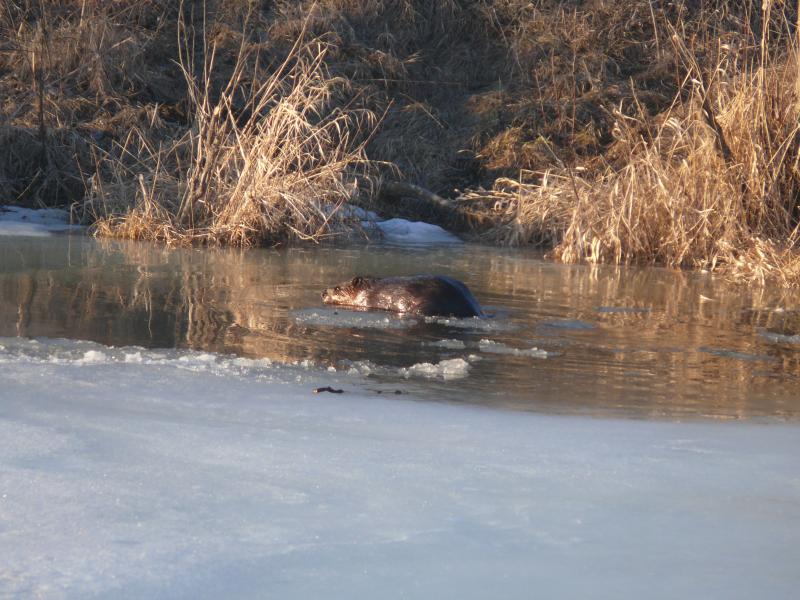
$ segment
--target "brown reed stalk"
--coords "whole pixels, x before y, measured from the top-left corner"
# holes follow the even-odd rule
[[[324,62],[327,46],[319,40],[308,40],[304,30],[282,62],[268,74],[264,73],[243,36],[235,66],[222,86],[218,86],[215,71],[217,52],[215,42],[206,43],[204,67],[196,70],[190,40],[185,36],[180,58],[193,114],[192,130],[174,145],[153,150],[139,131],[135,152],[119,152],[116,162],[108,155],[98,171],[115,173],[117,192],[130,169],[123,159],[135,154],[139,165],[146,164],[149,175],[140,174],[134,193],[135,201],[122,211],[105,209],[94,230],[99,234],[129,238],[161,240],[171,244],[204,243],[242,246],[283,243],[292,240],[317,241],[346,231],[354,225],[338,208],[353,198],[356,189],[355,177],[367,167],[363,143],[356,140],[362,127],[372,126],[370,113],[328,109],[334,80],[326,75]],[[174,171],[182,156],[189,159],[184,171]],[[244,103],[236,101],[244,94]],[[194,75],[202,72],[199,82]]]
[[[610,166],[594,176],[573,177],[567,168],[544,173],[536,185],[500,179],[492,191],[462,195],[462,203],[492,203],[497,225],[483,235],[506,244],[553,242],[553,256],[566,262],[642,263],[719,270],[741,280],[774,281],[790,286],[800,286],[799,160],[800,142],[800,107],[798,99],[800,54],[795,38],[784,37],[784,51],[770,47],[769,28],[764,26],[758,46],[758,60],[751,68],[742,68],[733,56],[723,56],[714,66],[713,78],[709,78],[679,36],[674,42],[687,67],[684,91],[650,140],[640,134],[647,129],[646,116],[617,118],[617,142],[632,150],[624,166]],[[767,23],[771,16],[767,5],[763,19]]]

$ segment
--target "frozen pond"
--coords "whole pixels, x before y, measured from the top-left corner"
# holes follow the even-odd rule
[[[369,377],[373,394],[405,391],[428,399],[481,404],[540,412],[654,418],[715,417],[774,417],[793,420],[800,416],[800,300],[794,291],[736,288],[705,274],[662,270],[560,265],[544,261],[536,253],[466,245],[412,248],[383,245],[280,250],[169,250],[146,244],[108,242],[64,235],[40,238],[0,236],[0,335],[84,339],[110,345],[193,349],[287,362],[299,361]],[[418,319],[384,313],[337,310],[321,305],[320,290],[359,273],[382,276],[440,272],[466,281],[492,318],[482,320]]]

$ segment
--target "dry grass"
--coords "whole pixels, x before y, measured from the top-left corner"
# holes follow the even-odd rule
[[[200,81],[195,79],[196,68],[187,50],[181,58],[189,92],[194,127],[181,138],[166,146],[153,147],[142,129],[115,153],[108,153],[98,161],[98,179],[90,199],[97,235],[162,241],[172,245],[198,243],[242,246],[283,243],[294,240],[314,241],[348,231],[354,224],[338,209],[357,193],[357,175],[367,167],[363,144],[353,139],[364,126],[374,125],[368,113],[328,110],[333,92],[339,82],[327,76],[324,66],[326,46],[318,41],[304,42],[302,34],[281,65],[268,73],[260,68],[243,40],[232,74],[214,99],[216,47],[210,46]]]
[[[502,244],[543,244],[564,261],[647,263],[725,270],[744,279],[797,284],[798,186],[796,5],[789,2],[714,0],[669,2],[574,0],[278,0],[266,3],[248,1],[74,0],[56,3],[0,0],[0,139],[7,151],[0,159],[0,194],[14,203],[69,204],[101,234],[168,242],[247,245],[321,239],[349,228],[343,202],[374,200],[367,164],[450,198],[460,195],[459,210],[484,238]],[[396,198],[382,208],[410,217],[418,208],[398,205]]]
[[[105,2],[73,1],[54,3],[0,0],[0,136],[3,142],[4,156],[0,158],[0,197],[1,201],[38,206],[66,205],[83,200],[94,163],[89,148],[119,120],[119,114],[134,109],[129,105],[130,96],[139,94],[154,79],[143,59],[157,34],[143,26],[155,4],[152,0]]]
[[[756,49],[758,61],[744,65],[735,49],[722,48],[709,77],[676,31],[672,41],[689,69],[683,93],[677,96],[674,105],[654,122],[642,110],[636,119],[617,112],[614,132],[618,147],[628,156],[622,166],[609,164],[597,173],[584,173],[565,167],[547,172],[536,184],[499,180],[493,191],[462,195],[463,203],[493,214],[497,224],[484,234],[488,238],[506,244],[538,243],[553,246],[552,256],[567,262],[640,263],[722,270],[739,279],[780,282],[785,285],[800,286],[800,262],[798,220],[800,216],[800,156],[799,56],[795,43],[788,43],[785,52],[771,52],[766,41]]]

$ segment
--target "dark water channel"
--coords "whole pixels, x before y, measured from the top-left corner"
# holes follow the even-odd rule
[[[100,242],[74,235],[44,238],[0,237],[0,336],[61,337],[91,340],[110,345],[190,348],[286,361],[311,360],[314,364],[371,373],[375,390],[411,389],[422,397],[535,411],[665,418],[714,417],[775,417],[796,420],[800,415],[800,299],[797,292],[766,288],[735,287],[708,275],[664,270],[561,265],[543,260],[534,252],[469,246],[411,249],[376,245],[353,248],[325,247],[283,250],[169,250],[147,244]],[[441,272],[465,281],[493,318],[485,320],[435,321],[332,309],[321,304],[321,289],[356,274],[392,275]],[[402,370],[425,362],[440,366],[427,378],[418,369]]]

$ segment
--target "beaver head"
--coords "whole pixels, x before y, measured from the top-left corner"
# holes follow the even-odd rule
[[[366,293],[372,286],[375,280],[374,278],[357,276],[351,280],[331,288],[326,289],[322,293],[322,299],[324,303],[328,304],[358,306],[366,306]]]

